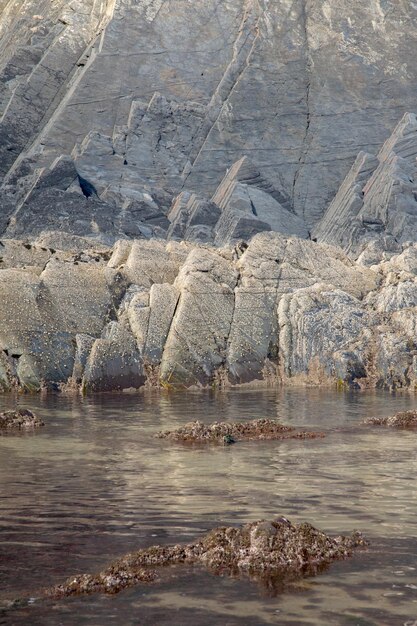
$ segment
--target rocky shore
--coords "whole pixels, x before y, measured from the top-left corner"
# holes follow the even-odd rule
[[[413,410],[399,412],[392,416],[384,417],[371,417],[366,419],[364,423],[366,424],[378,426],[385,426],[393,428],[404,429],[417,429],[417,411]]]
[[[167,388],[216,387],[245,384],[287,384],[334,385],[352,387],[414,388],[417,381],[417,245],[407,244],[372,266],[350,259],[340,248],[270,232],[256,234],[249,242],[220,248],[204,244],[157,240],[119,240],[111,249],[82,238],[54,232],[29,242],[9,239],[0,240],[0,385],[3,390],[77,389],[84,392],[121,390],[149,385]]]
[[[405,4],[397,9],[350,0],[349,4],[294,1],[289,12],[286,0],[270,3],[240,0],[194,2],[191,17],[188,2],[178,0],[174,10],[159,0],[74,3],[0,2],[0,389],[110,391],[153,386],[169,388],[212,387],[247,384],[302,384],[415,389],[417,378],[417,168],[416,69],[407,54],[414,42],[413,10]],[[189,31],[190,23],[199,31],[199,55]]]

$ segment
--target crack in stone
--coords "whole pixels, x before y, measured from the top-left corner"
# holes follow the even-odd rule
[[[307,4],[308,0],[301,0],[301,20],[305,43],[304,42],[306,69],[306,84],[304,100],[306,109],[306,121],[304,134],[301,145],[301,150],[293,180],[292,193],[292,201],[295,212],[295,199],[297,183],[302,169],[305,164],[310,144],[309,138],[311,121],[312,117],[310,97],[311,93],[311,70],[313,63],[311,56],[308,28],[308,19]],[[305,202],[302,211],[302,217],[305,218]]]
[[[196,141],[189,157],[189,170],[185,169],[183,173],[183,188],[194,166],[203,150],[210,133],[216,124],[227,102],[248,65],[259,35],[259,13],[255,9],[254,0],[247,0],[241,24],[239,28],[238,35],[233,45],[233,55],[208,105],[205,118],[199,130],[193,139]]]

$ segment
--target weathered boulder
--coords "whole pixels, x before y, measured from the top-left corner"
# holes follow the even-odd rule
[[[136,241],[131,245],[129,253],[126,260],[123,264],[123,272],[129,282],[148,288],[155,283],[162,283],[166,282],[173,283],[192,246],[183,243],[158,241],[159,240],[153,240],[148,242],[142,242]],[[114,260],[111,258],[110,266],[115,266]]]
[[[163,352],[160,376],[163,384],[189,386],[193,384],[208,384],[212,382],[216,371],[224,364],[226,357],[227,342],[231,326],[234,308],[234,290],[237,280],[237,273],[232,264],[212,250],[196,249],[189,254],[174,284],[180,294],[179,299]]]
[[[99,336],[109,316],[117,298],[118,283],[120,283],[120,278],[116,271],[100,264],[100,259],[93,258],[91,262],[64,262],[51,260],[41,275],[41,285],[49,302],[51,323],[60,324],[60,329],[74,335],[81,333]]]
[[[39,389],[43,381],[54,382],[62,382],[68,379],[73,368],[74,348],[71,335],[66,329],[62,328],[55,314],[56,310],[48,292],[41,279],[31,272],[11,269],[0,271],[0,348],[12,362],[9,370],[16,375],[22,388]]]
[[[101,338],[95,340],[85,366],[82,386],[84,391],[110,391],[141,387],[145,381],[142,359],[134,339],[128,330],[116,322],[111,322],[104,330]]]
[[[366,375],[361,353],[352,352],[350,347],[373,322],[357,299],[342,291],[320,283],[283,296],[278,306],[279,348],[284,377],[289,378],[305,377],[309,381],[317,383],[325,383],[327,379],[332,381],[339,380],[349,383]]]

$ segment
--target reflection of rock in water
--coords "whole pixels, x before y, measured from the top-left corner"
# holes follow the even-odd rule
[[[417,428],[417,410],[409,410],[407,411],[399,412],[392,416],[386,417],[373,417],[365,419],[364,423],[367,424],[400,428]]]
[[[162,438],[189,443],[205,443],[209,442],[222,443],[227,445],[239,440],[273,440],[296,439],[313,439],[326,436],[323,433],[298,431],[293,427],[279,423],[275,420],[265,419],[259,419],[246,422],[239,423],[225,422],[216,422],[212,424],[206,425],[199,421],[191,422],[173,431],[164,431],[157,434],[156,438]]]
[[[220,527],[208,533],[199,541],[185,545],[155,546],[129,554],[114,562],[106,569],[95,575],[86,574],[73,576],[62,584],[46,590],[45,595],[49,597],[60,597],[97,592],[116,593],[123,589],[142,582],[153,582],[159,577],[153,568],[170,565],[187,564],[202,564],[214,573],[238,576],[248,576],[268,587],[277,589],[284,583],[303,576],[316,574],[333,561],[349,557],[355,548],[366,546],[367,542],[358,531],[349,536],[330,537],[306,522],[295,526],[285,518],[281,517],[274,521],[259,521],[246,524],[239,528],[229,527]]]

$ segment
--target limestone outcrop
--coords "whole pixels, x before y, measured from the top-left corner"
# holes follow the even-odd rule
[[[43,388],[107,391],[140,387],[144,385],[185,388],[245,384],[333,384],[350,386],[413,387],[417,381],[417,245],[405,245],[401,253],[369,267],[352,260],[338,248],[268,231],[255,235],[250,242],[220,248],[209,245],[148,240],[118,241],[113,248],[100,247],[78,251],[83,238],[75,238],[73,251],[69,250],[71,238],[64,238],[64,250],[16,240],[0,240],[4,269],[0,269],[0,383],[3,391],[17,386],[31,390]],[[58,235],[44,233],[40,240],[60,242]]]

